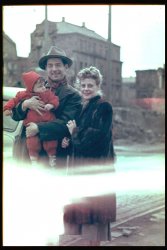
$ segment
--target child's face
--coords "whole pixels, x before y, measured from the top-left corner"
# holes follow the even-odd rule
[[[46,88],[44,84],[45,84],[45,80],[41,77],[41,79],[40,77],[34,85],[33,91],[36,93],[40,93],[46,91]]]

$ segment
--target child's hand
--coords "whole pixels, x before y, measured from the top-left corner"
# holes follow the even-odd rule
[[[12,110],[5,110],[4,113],[5,116],[11,116],[12,114]]]
[[[45,110],[49,110],[48,111],[52,109],[53,108],[54,108],[53,104],[46,104],[45,106]]]

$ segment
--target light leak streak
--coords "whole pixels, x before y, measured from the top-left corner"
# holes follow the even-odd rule
[[[107,172],[99,174],[83,174],[83,171],[79,172],[75,175],[71,175],[64,172],[45,169],[41,167],[33,169],[26,165],[24,166],[19,166],[13,162],[8,161],[4,164],[3,173],[3,246],[44,246],[51,241],[57,244],[60,233],[63,234],[63,208],[65,204],[73,203],[73,200],[88,196],[97,196],[103,194],[108,194],[114,192],[128,192],[137,190],[141,192],[145,191],[150,192],[164,192],[165,186],[165,175],[161,168],[150,171],[138,168],[133,170],[124,170],[112,173]],[[117,169],[119,164],[117,163]]]

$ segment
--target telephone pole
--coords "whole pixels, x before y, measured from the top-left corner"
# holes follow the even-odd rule
[[[48,17],[47,8],[47,4],[45,7],[45,14],[44,29],[44,43],[43,52],[46,53],[47,52],[47,48],[48,36]]]
[[[112,94],[112,45],[111,40],[112,42],[111,35],[111,5],[109,5],[108,22],[108,45],[107,62],[107,96],[109,101],[111,100],[113,95]]]

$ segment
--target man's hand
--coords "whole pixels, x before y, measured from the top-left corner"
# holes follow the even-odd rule
[[[39,129],[38,131],[38,127],[36,123],[30,122],[31,123],[27,124],[26,131],[26,137],[31,137],[36,135],[37,133],[38,135]]]
[[[29,109],[34,110],[41,115],[43,114],[39,111],[44,111],[45,109],[45,105],[43,101],[40,101],[40,97],[36,96],[31,97],[30,99],[28,99],[23,102],[22,107],[23,111],[24,111],[29,108]]]

